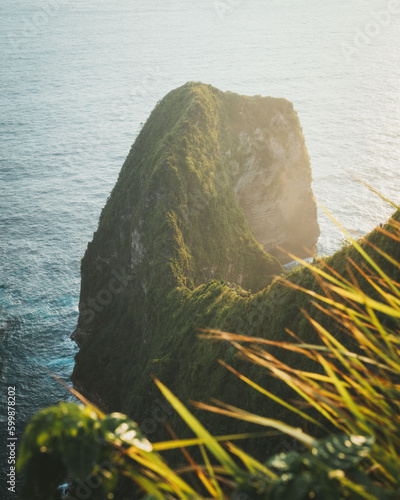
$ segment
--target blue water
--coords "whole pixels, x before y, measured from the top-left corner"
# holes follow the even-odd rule
[[[398,167],[400,144],[400,13],[387,13],[390,2],[377,0],[322,2],[318,0],[229,0],[218,2],[210,0],[120,0],[116,4],[110,0],[1,0],[0,7],[0,271],[1,406],[0,437],[5,436],[4,401],[7,385],[17,385],[19,436],[27,419],[37,410],[68,396],[65,390],[51,378],[49,371],[68,381],[71,373],[76,346],[68,339],[77,322],[81,259],[97,225],[98,217],[134,139],[157,101],[172,89],[192,79],[241,93],[290,98],[299,114],[312,163],[314,194],[354,234],[364,234],[390,215],[391,208],[351,177],[353,172],[396,202],[400,202]],[[319,220],[322,232],[319,244],[320,254],[330,254],[340,246],[342,235],[320,209]],[[385,13],[378,23],[374,13]]]

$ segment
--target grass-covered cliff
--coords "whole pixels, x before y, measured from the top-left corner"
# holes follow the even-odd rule
[[[243,400],[229,374],[215,363],[219,356],[233,362],[234,350],[197,339],[199,327],[224,328],[234,332],[258,333],[265,336],[281,334],[287,320],[299,316],[295,300],[290,300],[285,309],[277,307],[286,302],[288,291],[279,286],[268,288],[274,276],[283,272],[281,265],[271,253],[278,255],[277,244],[303,256],[316,243],[319,233],[314,202],[312,198],[310,165],[299,121],[291,104],[283,99],[248,97],[222,92],[208,85],[189,83],[170,93],[157,105],[135,142],[121,171],[119,178],[101,215],[98,229],[83,258],[79,324],[74,336],[80,346],[73,375],[73,383],[109,408],[129,413],[140,423],[151,417],[158,403],[151,375],[155,374],[182,399],[205,399],[211,394],[225,397],[233,403]],[[258,401],[247,401],[252,406]]]
[[[160,101],[130,152],[82,262],[82,283],[79,323],[74,335],[80,347],[73,379],[80,390],[109,411],[121,410],[134,418],[142,428],[120,413],[106,416],[89,404],[88,409],[64,402],[33,417],[23,439],[17,468],[26,470],[24,498],[59,498],[59,485],[69,478],[69,491],[104,499],[123,476],[137,482],[139,492],[121,480],[113,495],[119,499],[142,497],[144,491],[157,498],[222,498],[223,494],[247,498],[398,498],[399,488],[399,353],[400,211],[396,212],[390,222],[313,266],[296,268],[286,277],[286,284],[272,276],[284,270],[270,252],[278,256],[277,244],[298,254],[313,246],[318,235],[315,208],[311,195],[309,162],[297,117],[289,103],[283,100],[226,94],[203,84],[187,84]],[[169,387],[187,406],[192,399],[208,402],[210,395],[250,412],[246,413],[229,406],[194,405],[193,412],[214,435],[241,433],[272,427],[275,431],[240,444],[251,456],[247,456],[228,442],[222,448],[165,387]],[[182,455],[168,455],[185,445],[193,458],[206,461],[185,484],[189,468],[181,466]],[[179,437],[187,437],[189,428],[200,440],[157,444],[157,440],[169,437],[163,424],[165,418]],[[176,475],[157,453],[163,451],[171,464],[181,463]],[[238,378],[235,368],[249,377],[246,384]],[[218,328],[199,337],[199,328]],[[215,469],[210,466],[205,448],[210,452]],[[220,331],[243,334],[240,338]],[[165,385],[153,380],[155,374]]]
[[[279,434],[277,445],[280,454],[272,456],[271,432],[258,434],[259,439],[245,444],[250,456],[234,445],[235,436],[219,437],[225,442],[223,448],[160,381],[154,380],[161,392],[155,409],[151,393],[147,395],[147,409],[152,411],[150,418],[141,422],[142,429],[121,413],[106,415],[86,401],[87,407],[64,403],[36,414],[27,427],[21,446],[17,468],[26,472],[22,498],[59,498],[59,484],[69,478],[68,495],[101,499],[111,496],[120,499],[150,497],[165,498],[272,498],[377,499],[398,498],[399,492],[399,361],[398,336],[399,332],[400,216],[399,210],[388,223],[324,261],[292,272],[288,279],[286,293],[280,294],[278,281],[258,295],[257,303],[248,297],[247,310],[239,300],[217,318],[223,325],[228,318],[237,323],[238,315],[250,320],[244,330],[257,336],[230,334],[215,330],[207,334],[209,345],[211,338],[218,341],[211,353],[218,351],[227,357],[230,346],[251,362],[251,379],[261,382],[269,391],[243,378],[228,381],[221,396],[226,401],[234,398],[245,411],[220,403],[211,406],[198,403],[196,407],[234,418],[236,431],[244,432],[250,421]],[[155,431],[166,416],[176,431],[178,422],[172,406],[198,439],[151,443],[142,436],[142,430],[156,439]],[[284,342],[276,322],[294,301],[310,315],[310,323],[300,323],[300,313],[292,315],[284,322],[300,335],[294,342]],[[193,384],[191,361],[201,354],[198,343],[183,350],[180,360],[185,370],[179,377],[181,391]],[[166,451],[183,447],[188,466],[181,462],[177,471],[171,469],[165,459],[174,462]],[[214,368],[202,380],[209,394],[220,388],[220,372]],[[286,412],[284,422],[277,420],[277,407],[267,403],[271,399],[279,402]],[[293,406],[288,400],[294,393],[299,399]],[[274,358],[271,347],[279,348],[279,355]],[[277,378],[265,379],[266,372]],[[311,321],[318,335],[312,334]],[[297,427],[286,425],[290,419]],[[221,339],[227,343],[221,351]],[[212,467],[206,452],[212,456]],[[259,321],[252,321],[249,312]]]

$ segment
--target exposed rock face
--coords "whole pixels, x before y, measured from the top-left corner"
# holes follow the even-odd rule
[[[269,128],[257,128],[251,136],[244,132],[239,133],[238,153],[242,160],[236,164],[236,174],[235,195],[258,241],[262,244],[265,251],[276,256],[283,262],[289,261],[285,255],[276,248],[280,247],[300,257],[309,257],[315,248],[319,234],[315,206],[312,197],[309,158],[296,116],[289,105],[285,113],[275,111],[271,118]],[[226,156],[231,156],[230,150]]]
[[[263,290],[283,268],[272,254],[278,244],[304,257],[303,245],[312,249],[319,235],[316,208],[312,197],[310,165],[297,115],[289,102],[283,99],[241,96],[198,83],[189,83],[167,95],[157,106],[143,128],[131,150],[100,219],[99,227],[83,258],[79,321],[74,336],[80,347],[73,376],[73,382],[113,410],[121,410],[138,417],[145,415],[147,398],[153,389],[150,374],[155,373],[179,394],[179,371],[183,369],[186,361],[178,352],[190,348],[196,344],[196,327],[215,326],[239,304],[252,298],[250,291]],[[213,358],[206,349],[189,368],[196,378],[184,389],[191,392],[202,379],[208,363],[202,369],[202,361]]]

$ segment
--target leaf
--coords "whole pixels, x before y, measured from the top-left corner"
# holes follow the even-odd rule
[[[164,396],[179,414],[186,423],[199,438],[203,440],[204,444],[219,462],[231,473],[238,476],[241,476],[241,471],[232,459],[216,440],[184,406],[159,380],[155,379],[155,382]]]
[[[272,457],[267,461],[265,465],[283,472],[289,472],[287,471],[295,472],[299,472],[301,468],[302,464],[302,459],[300,454],[294,451],[290,451],[292,452],[278,454]]]
[[[303,457],[303,463],[312,467],[313,464],[318,467],[324,466],[334,470],[347,470],[355,466],[368,456],[372,449],[374,442],[374,438],[370,436],[340,435],[336,435],[326,438],[315,445],[311,451],[306,453]]]
[[[138,425],[127,417],[126,415],[119,413],[113,413],[107,416],[101,423],[101,431],[105,433],[106,437],[111,441],[115,442],[116,440],[124,444],[138,448],[140,450],[147,452],[151,452],[153,449],[152,445],[142,433]]]
[[[250,413],[230,405],[226,405],[220,402],[217,403],[225,408],[218,408],[218,407],[196,402],[197,403],[193,403],[195,407],[228,416],[239,420],[251,422],[264,426],[274,428],[296,439],[305,445],[311,447],[317,442],[315,439],[308,435],[299,428],[295,428],[277,420],[267,418]]]
[[[297,476],[285,475],[278,484],[273,487],[271,497],[275,500],[302,500],[306,498],[310,498],[308,495],[312,489],[315,479],[309,472],[306,472]]]

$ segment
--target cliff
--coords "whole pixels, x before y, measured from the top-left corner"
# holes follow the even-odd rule
[[[234,331],[252,330],[255,323],[264,331],[273,312],[273,303],[284,293],[281,288],[272,292],[273,300],[264,300],[274,275],[282,273],[281,261],[286,261],[275,247],[281,246],[301,256],[309,256],[307,249],[313,249],[319,236],[315,203],[312,197],[310,164],[298,118],[291,104],[283,99],[241,96],[198,83],[189,83],[168,94],[155,108],[135,142],[123,166],[118,180],[100,217],[99,226],[83,258],[79,322],[73,337],[80,347],[73,375],[74,384],[108,409],[124,411],[140,422],[146,421],[157,406],[158,396],[150,377],[154,373],[183,399],[208,397],[210,393],[205,377],[213,370],[213,395],[231,395],[230,403],[237,403],[238,395],[226,372],[216,367],[216,361],[225,348],[198,340],[196,327],[224,327]],[[234,355],[231,351],[226,354],[228,359]]]

